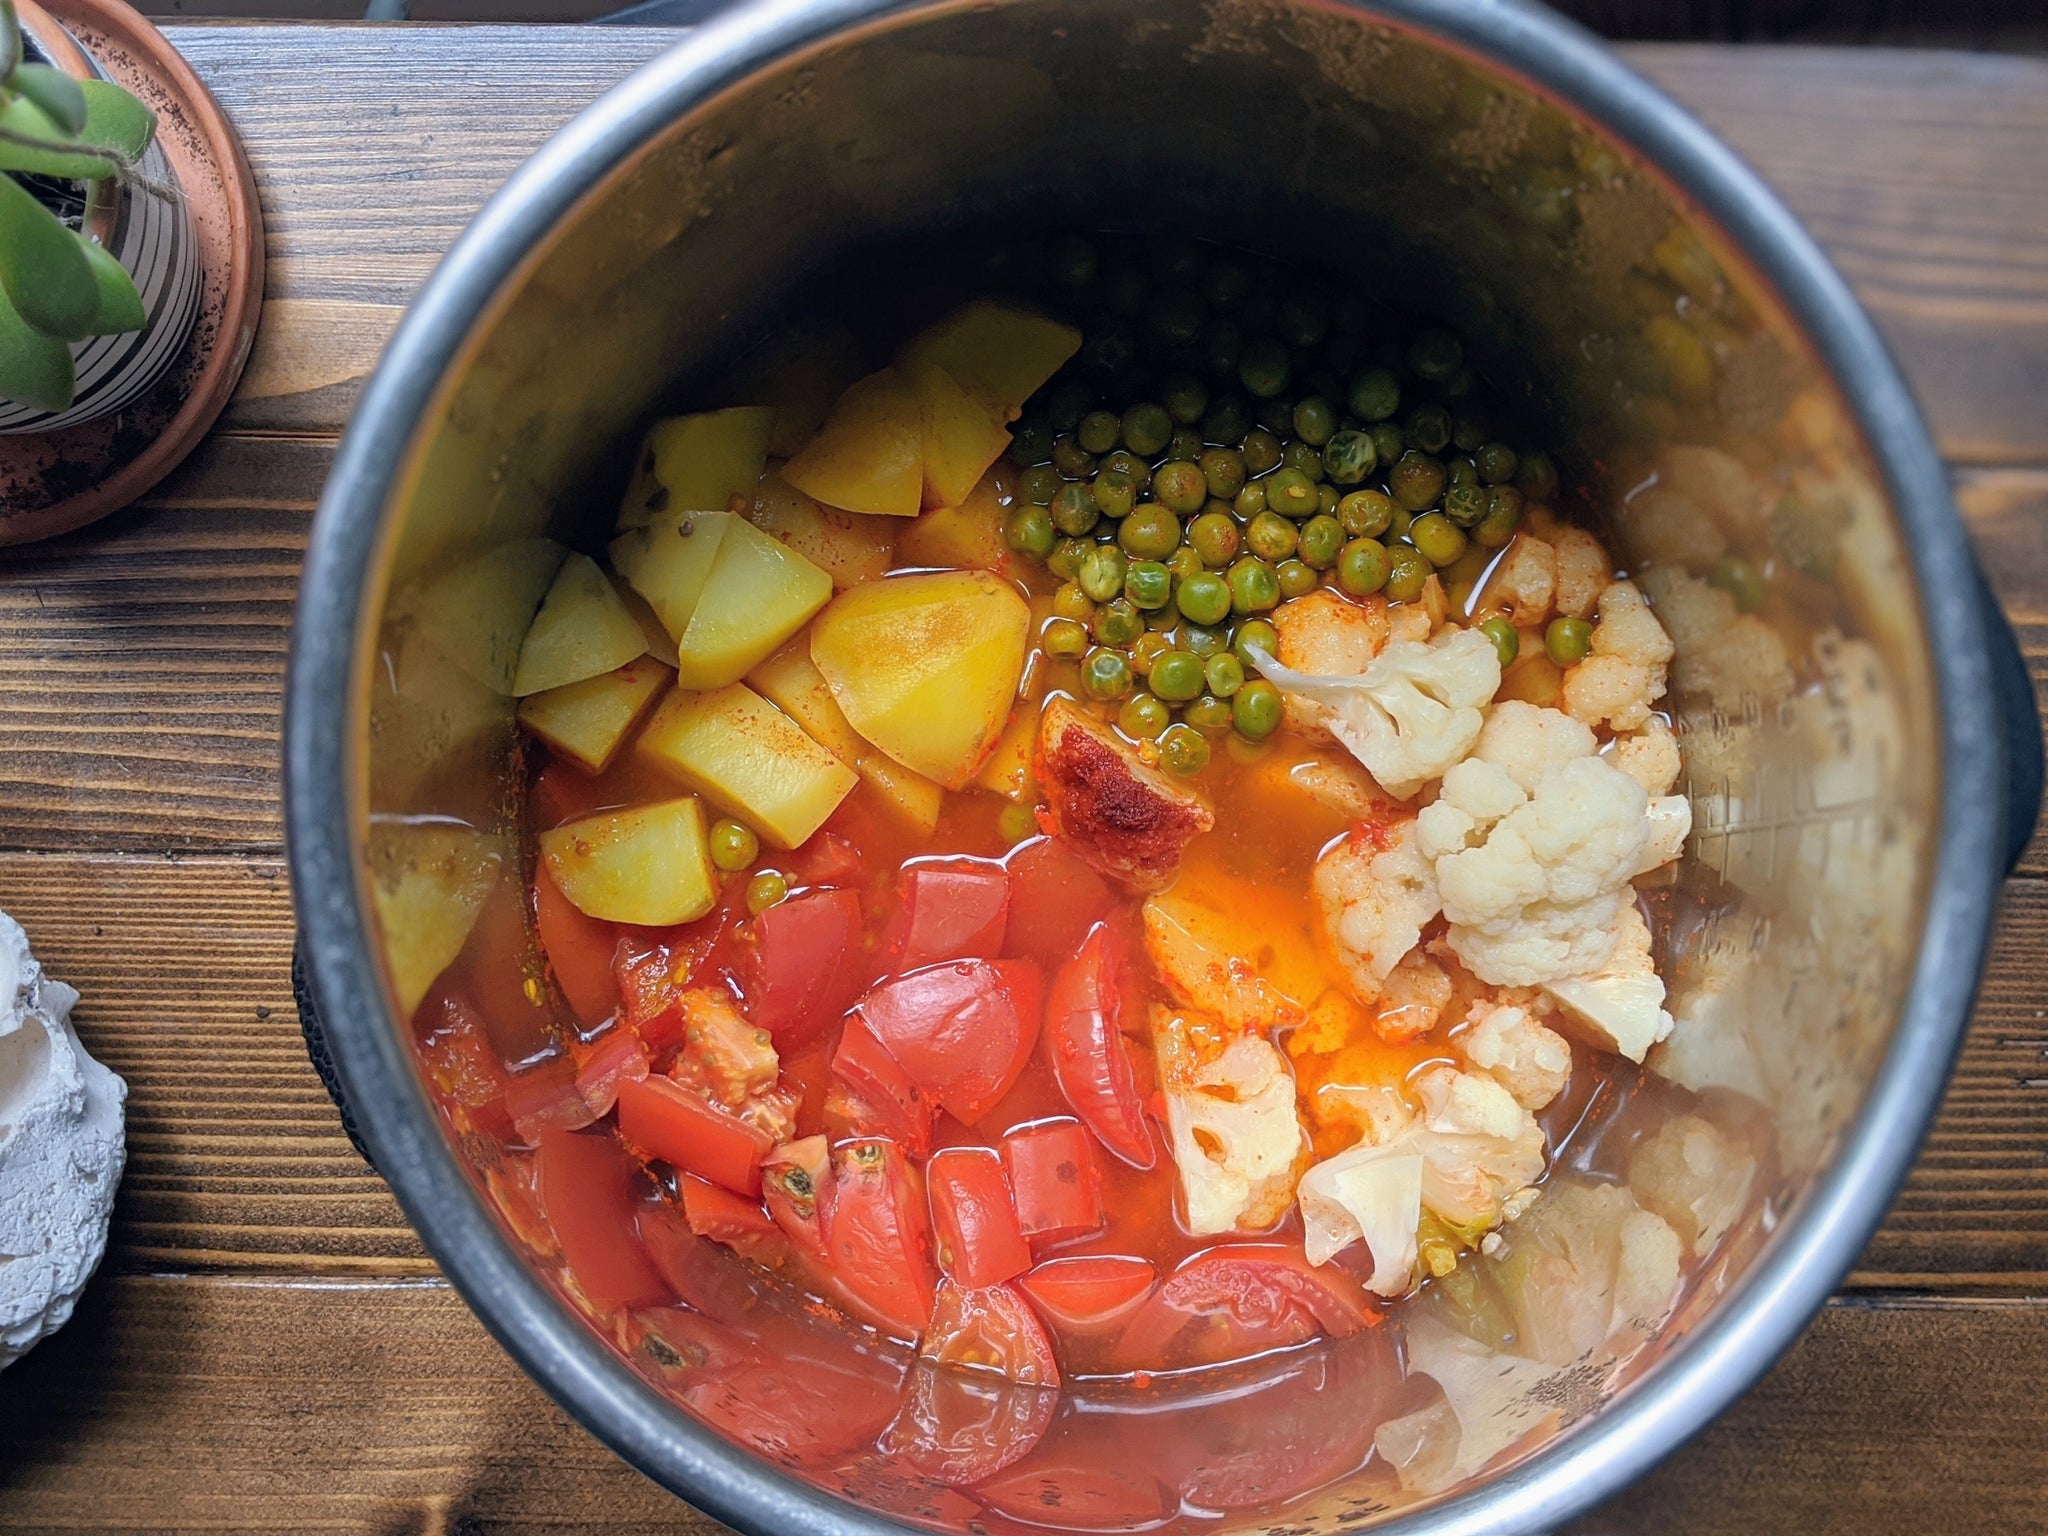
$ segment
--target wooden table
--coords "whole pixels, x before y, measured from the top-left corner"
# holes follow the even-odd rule
[[[20,917],[52,971],[81,988],[80,1034],[130,1085],[130,1161],[107,1260],[72,1326],[0,1380],[0,1526],[10,1531],[639,1532],[711,1525],[612,1458],[523,1379],[435,1271],[381,1182],[355,1158],[302,1051],[287,982],[292,926],[282,855],[277,770],[280,689],[300,555],[338,428],[399,309],[485,195],[560,122],[669,40],[665,34],[594,28],[184,27],[172,31],[246,136],[269,220],[270,302],[249,377],[212,441],[147,502],[78,536],[0,555],[0,906]],[[2048,1194],[2048,855],[2037,851],[2014,882],[1957,1077],[1909,1184],[1842,1293],[1765,1383],[1652,1477],[1576,1528],[1584,1532],[1982,1534],[2047,1529]],[[1625,51],[1757,164],[1831,251],[1891,339],[1929,410],[1969,525],[2041,679],[2048,667],[2048,61],[1938,54],[1646,46]]]

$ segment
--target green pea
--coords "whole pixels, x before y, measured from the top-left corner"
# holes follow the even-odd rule
[[[1091,454],[1105,454],[1117,445],[1120,428],[1119,418],[1113,412],[1099,409],[1088,413],[1081,418],[1075,430],[1076,439],[1083,450]]]
[[[1581,618],[1561,617],[1550,622],[1545,634],[1545,649],[1551,660],[1561,667],[1569,667],[1584,659],[1589,654],[1592,637],[1592,625]]]
[[[1392,524],[1396,508],[1391,498],[1381,491],[1368,489],[1350,492],[1340,500],[1336,512],[1345,533],[1353,537],[1377,538],[1385,533]]]
[[[1152,663],[1149,675],[1150,689],[1160,698],[1169,702],[1184,702],[1197,696],[1204,686],[1205,673],[1202,659],[1187,651],[1175,649],[1158,656]]]
[[[1028,502],[1042,507],[1048,505],[1065,482],[1058,470],[1050,464],[1040,464],[1027,469],[1021,479],[1021,490]]]
[[[1181,541],[1181,524],[1170,509],[1154,501],[1138,505],[1118,526],[1118,543],[1132,558],[1163,560]]]
[[[1391,422],[1382,422],[1372,425],[1368,434],[1373,440],[1377,464],[1392,465],[1405,449],[1405,441],[1400,428]]]
[[[1279,438],[1264,429],[1255,429],[1244,436],[1240,451],[1245,468],[1252,475],[1261,475],[1279,466],[1283,456],[1283,449]]]
[[[1008,453],[1010,460],[1023,468],[1046,463],[1050,459],[1056,436],[1048,424],[1037,421],[1021,421],[1011,428],[1012,438]]]
[[[1204,450],[1205,443],[1198,429],[1191,427],[1179,427],[1172,434],[1164,455],[1169,460],[1194,465]]]
[[[1005,522],[1005,539],[1010,548],[1018,553],[1042,560],[1051,554],[1057,537],[1051,517],[1041,506],[1026,506],[1014,510]]]
[[[1070,436],[1064,436],[1055,443],[1052,465],[1068,480],[1086,479],[1094,473],[1097,467],[1094,457],[1081,448],[1077,440]]]
[[[1379,591],[1387,585],[1391,568],[1390,556],[1385,546],[1371,538],[1361,537],[1346,544],[1341,551],[1337,566],[1339,583],[1345,591],[1355,596],[1366,596]]]
[[[1172,631],[1178,626],[1180,619],[1176,609],[1170,605],[1157,609],[1144,612],[1143,617],[1147,630],[1152,632],[1167,633]]]
[[[1302,596],[1315,589],[1318,583],[1316,570],[1298,558],[1282,561],[1276,569],[1276,575],[1283,598],[1289,599]]]
[[[1277,562],[1293,555],[1298,545],[1298,531],[1296,525],[1285,517],[1270,510],[1257,515],[1246,528],[1245,545],[1253,555],[1263,560]]]
[[[1464,553],[1468,542],[1465,533],[1443,513],[1434,512],[1417,517],[1409,532],[1415,546],[1434,566],[1441,568],[1451,565]]]
[[[1219,308],[1232,308],[1243,301],[1251,288],[1251,275],[1242,263],[1226,258],[1211,264],[1204,282],[1204,293],[1210,304]]]
[[[1161,465],[1154,475],[1152,494],[1174,512],[1181,514],[1193,514],[1200,511],[1208,499],[1208,482],[1195,463],[1176,461]]]
[[[1228,699],[1243,687],[1246,680],[1243,664],[1239,658],[1226,650],[1208,657],[1205,664],[1204,677],[1209,692],[1219,698]]]
[[[1479,490],[1482,484],[1476,466],[1472,460],[1462,457],[1452,457],[1446,461],[1447,485],[1451,487],[1462,486]]]
[[[1092,617],[1094,610],[1094,601],[1077,580],[1065,582],[1053,595],[1053,612],[1055,616],[1084,623]]]
[[[1087,598],[1098,603],[1110,601],[1122,592],[1127,563],[1127,558],[1121,548],[1114,544],[1095,544],[1082,560],[1075,580]]]
[[[1232,699],[1232,723],[1238,734],[1251,741],[1264,741],[1278,729],[1282,718],[1282,701],[1278,688],[1263,678],[1247,682]]]
[[[1047,623],[1041,633],[1041,646],[1048,655],[1065,659],[1079,658],[1088,649],[1089,635],[1084,623],[1071,618],[1057,617]]]
[[[1248,652],[1255,649],[1277,659],[1278,651],[1278,635],[1273,625],[1263,619],[1248,619],[1237,626],[1232,637],[1232,652],[1247,666],[1255,664]]]
[[[1324,482],[1317,485],[1317,515],[1334,515],[1341,497],[1336,487]]]
[[[1459,484],[1447,487],[1443,499],[1443,515],[1460,528],[1471,529],[1484,519],[1489,507],[1488,492],[1476,484]]]
[[[709,851],[712,862],[719,870],[730,873],[744,870],[753,864],[759,853],[759,841],[757,835],[743,823],[730,819],[719,819],[713,823],[709,835]]]
[[[1210,750],[1207,740],[1192,726],[1182,723],[1169,727],[1158,739],[1160,765],[1176,775],[1190,776],[1201,771],[1209,760]]]
[[[1209,390],[1199,379],[1187,374],[1176,374],[1164,381],[1161,392],[1163,402],[1174,421],[1183,426],[1194,426],[1201,422],[1209,407]]]
[[[1046,567],[1049,572],[1063,581],[1073,580],[1077,575],[1081,562],[1094,546],[1091,540],[1079,537],[1066,536],[1058,539],[1052,551],[1046,558]]]
[[[1151,693],[1141,691],[1128,698],[1119,710],[1118,725],[1125,734],[1136,740],[1155,740],[1171,722],[1172,717],[1170,707]]]
[[[1313,570],[1327,570],[1336,564],[1346,540],[1346,530],[1337,517],[1327,514],[1317,514],[1300,527],[1296,555]]]
[[[1167,237],[1146,241],[1153,272],[1161,281],[1191,286],[1196,284],[1204,269],[1203,253],[1193,240],[1183,237]]]
[[[1062,487],[1051,502],[1050,515],[1056,528],[1067,535],[1077,537],[1092,532],[1100,517],[1092,492],[1086,483],[1070,482]]]
[[[1461,453],[1474,454],[1488,441],[1488,430],[1483,420],[1468,412],[1454,417],[1451,436],[1452,443]]]
[[[1233,394],[1226,394],[1214,401],[1199,426],[1207,443],[1230,444],[1239,442],[1252,425],[1251,418],[1241,398]]]
[[[1318,346],[1328,333],[1330,318],[1328,305],[1320,296],[1312,293],[1296,293],[1283,300],[1275,311],[1274,324],[1282,339],[1291,346],[1310,348]]]
[[[1139,636],[1129,649],[1134,670],[1140,675],[1148,675],[1153,662],[1161,655],[1174,648],[1172,640],[1165,634],[1148,630]]]
[[[1126,516],[1135,502],[1135,489],[1130,476],[1119,471],[1099,468],[1090,488],[1095,505],[1102,514],[1114,519]]]
[[[1398,409],[1400,401],[1399,386],[1394,374],[1383,368],[1369,368],[1353,376],[1348,392],[1347,403],[1353,415],[1367,422],[1380,422],[1392,417]]]
[[[1226,628],[1220,623],[1212,625],[1189,622],[1181,625],[1178,630],[1179,643],[1178,647],[1206,660],[1212,655],[1228,649],[1229,636]]]
[[[1395,502],[1410,512],[1420,512],[1435,505],[1441,496],[1446,484],[1446,471],[1441,462],[1420,451],[1412,450],[1403,453],[1389,474],[1388,488]]]
[[[1360,484],[1377,465],[1377,454],[1369,433],[1356,429],[1345,429],[1334,434],[1322,448],[1321,458],[1325,474],[1337,485],[1350,486]]]
[[[1527,498],[1540,504],[1547,504],[1555,500],[1559,486],[1558,473],[1554,463],[1548,455],[1539,451],[1520,456],[1515,473],[1515,484]]]
[[[1233,500],[1232,509],[1240,519],[1248,520],[1268,510],[1265,484],[1261,481],[1251,481],[1244,486]]]
[[[1279,585],[1273,565],[1256,558],[1245,557],[1238,560],[1230,567],[1226,578],[1232,592],[1232,612],[1242,615],[1263,613],[1271,610],[1279,601]]]
[[[1081,673],[1082,688],[1092,697],[1101,700],[1113,700],[1123,698],[1133,687],[1133,671],[1127,656],[1120,650],[1099,648],[1088,653],[1082,664]]]
[[[1223,318],[1212,321],[1201,341],[1199,354],[1203,366],[1210,376],[1220,382],[1235,383],[1244,344],[1243,328],[1234,320]]]
[[[1247,393],[1258,399],[1272,399],[1285,390],[1291,374],[1291,360],[1285,346],[1276,337],[1258,336],[1247,341],[1241,351],[1238,367],[1239,380]]]
[[[1297,440],[1288,443],[1283,451],[1282,468],[1295,470],[1303,475],[1313,484],[1321,481],[1325,476],[1326,472],[1320,452],[1310,445]]]
[[[1180,583],[1176,595],[1178,610],[1186,618],[1197,624],[1212,625],[1220,622],[1228,616],[1231,604],[1231,594],[1227,581],[1214,573],[1207,571],[1184,578]]]
[[[1131,407],[1123,414],[1121,425],[1123,442],[1132,453],[1145,458],[1150,458],[1160,453],[1171,439],[1174,424],[1170,415],[1163,406],[1152,402],[1142,402]]]
[[[1162,608],[1171,600],[1173,580],[1167,566],[1157,561],[1143,560],[1129,565],[1125,580],[1125,595],[1136,607],[1148,611]]]
[[[1065,288],[1081,288],[1092,282],[1098,272],[1098,255],[1094,245],[1082,237],[1070,234],[1057,237],[1047,248],[1047,271],[1055,283]]]
[[[1519,633],[1505,616],[1495,615],[1483,621],[1477,628],[1493,640],[1502,670],[1510,667],[1518,657],[1520,641]]]
[[[1746,614],[1755,613],[1762,607],[1765,595],[1762,579],[1753,564],[1737,556],[1729,555],[1719,559],[1709,579],[1712,585],[1726,592],[1732,597],[1739,612]]]
[[[1423,554],[1411,545],[1401,544],[1388,549],[1389,571],[1384,590],[1393,601],[1412,602],[1420,598],[1432,570],[1431,564]]]
[[[1403,425],[1403,438],[1409,447],[1431,454],[1441,453],[1450,442],[1450,416],[1441,405],[1424,404],[1412,409]]]
[[[1315,513],[1319,504],[1315,483],[1302,470],[1291,467],[1282,467],[1265,480],[1265,492],[1267,505],[1271,513],[1293,518],[1305,518]]]
[[[1503,548],[1513,537],[1523,515],[1524,505],[1522,493],[1512,485],[1494,486],[1488,493],[1486,513],[1472,531],[1473,540],[1483,547],[1493,549]]]
[[[1240,453],[1228,447],[1213,447],[1205,450],[1197,461],[1210,496],[1226,500],[1234,497],[1247,481],[1245,461]]]
[[[1189,725],[1204,731],[1226,730],[1232,723],[1232,709],[1226,700],[1206,693],[1183,707],[1182,719]]]
[[[1114,472],[1128,477],[1135,493],[1142,494],[1149,489],[1151,478],[1151,469],[1148,462],[1139,458],[1126,449],[1116,449],[1102,457],[1099,468],[1103,472]]]
[[[1129,645],[1144,631],[1144,621],[1141,612],[1125,599],[1119,598],[1103,603],[1098,609],[1090,626],[1092,635],[1100,645],[1112,647]]]
[[[1030,806],[1018,803],[1010,803],[1005,805],[999,813],[997,823],[998,832],[1005,842],[1014,845],[1036,836],[1039,830],[1034,809]]]
[[[1154,338],[1169,348],[1176,349],[1191,345],[1198,339],[1207,320],[1206,306],[1198,294],[1189,289],[1174,287],[1161,292],[1149,306],[1146,316],[1147,329]]]
[[[1515,451],[1505,442],[1493,441],[1482,445],[1477,451],[1476,464],[1481,477],[1488,485],[1500,485],[1512,480],[1517,473],[1518,461]]]
[[[1256,414],[1257,423],[1260,428],[1284,440],[1292,434],[1293,410],[1292,402],[1283,396],[1259,402]]]
[[[1083,380],[1069,375],[1057,381],[1044,392],[1044,409],[1048,421],[1059,433],[1072,433],[1094,402],[1094,390]]]
[[[754,876],[748,883],[745,893],[746,904],[751,914],[757,915],[784,900],[788,894],[788,884],[783,876],[773,871],[765,871]]]
[[[1227,565],[1236,555],[1242,542],[1237,521],[1226,513],[1208,511],[1193,520],[1187,531],[1188,547],[1192,548],[1205,566],[1220,568]]]
[[[1292,413],[1292,429],[1297,438],[1319,449],[1329,442],[1336,431],[1337,419],[1335,410],[1326,398],[1312,395],[1296,403]]]
[[[1150,284],[1144,274],[1132,268],[1126,267],[1110,272],[1106,295],[1107,305],[1113,313],[1129,316],[1139,313],[1144,307],[1150,292]]]
[[[1416,336],[1409,348],[1407,362],[1412,371],[1428,381],[1441,382],[1452,378],[1463,365],[1463,348],[1456,337],[1443,330],[1427,330]]]
[[[1184,542],[1167,559],[1164,563],[1177,582],[1201,573],[1205,567],[1199,555]]]

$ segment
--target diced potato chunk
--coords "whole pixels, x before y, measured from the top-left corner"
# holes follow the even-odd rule
[[[614,670],[646,651],[646,641],[637,621],[620,600],[602,570],[585,555],[571,553],[558,572],[522,643],[513,688],[514,695],[524,696],[573,684]]]
[[[715,903],[718,889],[701,804],[694,796],[604,812],[540,833],[540,850],[552,878],[569,901],[590,916],[604,920],[660,927],[689,922],[707,913]]]
[[[672,669],[677,661],[675,642],[649,603],[619,573],[613,572],[608,578],[624,606],[641,628],[647,653]]]
[[[500,875],[502,859],[496,841],[472,828],[450,823],[374,822],[367,851],[373,901],[382,933],[384,957],[401,1014],[409,1018],[443,970],[456,959]]]
[[[783,466],[783,479],[821,503],[848,511],[914,517],[922,505],[922,410],[909,378],[891,367],[856,382],[839,398],[817,436]]]
[[[672,510],[655,517],[646,527],[621,533],[608,548],[613,566],[646,600],[671,636],[678,637],[686,630],[708,581],[727,533],[738,520],[731,513]]]
[[[953,506],[961,502],[1010,443],[1010,433],[985,401],[971,396],[944,368],[929,364],[915,365],[910,371],[920,403],[923,499],[926,506]]]
[[[747,683],[798,722],[819,743],[854,770],[911,824],[927,834],[936,828],[943,792],[941,787],[876,750],[850,725],[811,657],[808,640],[799,636],[747,675]]]
[[[774,473],[762,478],[748,521],[777,538],[830,575],[835,588],[843,590],[861,582],[878,578],[891,568],[897,531],[903,525],[895,519],[822,507]]]
[[[969,785],[1008,720],[1025,659],[1030,611],[1015,591],[983,572],[939,572],[890,578],[841,594],[820,614],[812,629],[811,655],[849,721],[869,741],[902,764],[950,789]]]
[[[878,750],[862,753],[857,769],[864,781],[910,826],[928,837],[936,830],[942,806],[944,791],[940,785],[906,767]]]
[[[1032,763],[1039,727],[1038,711],[1031,707],[1015,707],[992,751],[974,778],[974,785],[1018,802],[1029,803],[1037,798],[1037,785]]]
[[[943,506],[928,509],[902,528],[895,543],[898,566],[940,569],[978,569],[1007,574],[1017,559],[1003,538],[1007,510],[1000,499],[993,474],[982,478],[957,507]]]
[[[904,360],[912,364],[934,364],[947,370],[967,391],[986,402],[1005,421],[1014,420],[1025,401],[1076,353],[1082,340],[1079,330],[1042,316],[983,299],[967,304],[919,336],[905,349]]]
[[[545,538],[524,538],[497,544],[400,598],[399,605],[414,616],[431,643],[473,679],[501,695],[510,695],[524,637],[562,562],[563,547]]]
[[[832,578],[804,557],[742,519],[732,519],[721,542],[711,575],[703,588],[686,628],[677,634],[679,685],[697,689],[722,687],[736,681],[800,629],[832,595]]]
[[[640,527],[666,511],[729,511],[735,498],[750,499],[764,467],[773,415],[768,407],[741,407],[663,419],[650,430],[635,479],[622,506],[620,528]],[[650,475],[656,488],[644,486]]]
[[[672,680],[672,672],[649,655],[643,655],[612,672],[527,697],[520,706],[518,719],[529,731],[594,774],[605,770],[634,726]]]
[[[794,720],[742,683],[704,692],[671,692],[641,733],[636,751],[656,767],[675,774],[727,812],[749,823],[769,844],[784,849],[795,848],[815,832],[857,782],[855,773],[809,736]]]

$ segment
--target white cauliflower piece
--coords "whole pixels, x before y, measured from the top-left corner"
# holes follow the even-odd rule
[[[1465,756],[1478,738],[1484,721],[1480,708],[1491,700],[1502,679],[1498,654],[1490,638],[1476,629],[1449,629],[1427,645],[1404,640],[1390,641],[1357,678],[1325,677],[1296,672],[1254,648],[1250,658],[1281,690],[1327,706],[1327,727],[1396,799],[1406,799]]]
[[[1650,1053],[1647,1065],[1660,1076],[1696,1094],[1715,1088],[1735,1091],[1768,1106],[1774,1101],[1749,1031],[1753,1018],[1782,1018],[1790,997],[1755,998],[1757,961],[1746,947],[1722,943],[1704,948],[1684,975],[1670,1008],[1674,1021],[1672,1033]],[[1759,1007],[1777,1010],[1764,1015]]]
[[[1308,1146],[1296,1113],[1294,1083],[1281,1051],[1262,1038],[1245,1035],[1232,1042],[1214,1062],[1194,1073],[1187,1086],[1166,1089],[1167,1121],[1190,1233],[1197,1235],[1264,1230],[1280,1219],[1294,1195],[1296,1169]]]
[[[1278,605],[1269,616],[1278,636],[1278,661],[1297,672],[1324,677],[1356,677],[1363,673],[1389,640],[1388,604],[1378,595],[1354,602],[1325,587]],[[1335,741],[1327,725],[1331,706],[1308,697],[1289,693],[1282,697],[1286,723],[1314,741]]]
[[[1525,532],[1517,536],[1487,578],[1480,600],[1480,608],[1500,608],[1519,630],[1541,626],[1550,617],[1557,590],[1558,559],[1556,546]]]
[[[1628,1168],[1628,1181],[1642,1204],[1668,1224],[1696,1257],[1703,1257],[1714,1249],[1747,1207],[1757,1167],[1756,1159],[1702,1116],[1687,1114],[1665,1122],[1635,1150]]]
[[[1668,485],[1652,484],[1627,501],[1620,521],[1629,545],[1639,562],[1676,563],[1702,570],[1711,567],[1728,549],[1726,537],[1691,498]]]
[[[1546,983],[1543,989],[1591,1044],[1641,1064],[1651,1047],[1669,1037],[1674,1027],[1671,1015],[1664,1010],[1665,986],[1652,965],[1649,930],[1640,910],[1631,902],[1622,906],[1616,916],[1609,956],[1601,966],[1587,973]]]
[[[1387,1421],[1375,1432],[1375,1448],[1398,1475],[1403,1491],[1420,1497],[1442,1493],[1479,1474],[1493,1459],[1542,1423],[1555,1420],[1557,1393],[1543,1390],[1556,1382],[1553,1367],[1484,1344],[1429,1311],[1410,1319],[1405,1340],[1409,1373],[1434,1379],[1442,1389],[1444,1400]]]
[[[1473,1004],[1467,1015],[1467,1026],[1453,1042],[1470,1067],[1494,1077],[1526,1110],[1537,1111],[1551,1103],[1568,1083],[1573,1065],[1570,1044],[1521,1006],[1504,1006],[1483,1001]]]
[[[1639,1206],[1629,1188],[1564,1176],[1552,1180],[1543,1198],[1505,1236],[1495,1271],[1516,1318],[1516,1351],[1557,1367],[1606,1358],[1660,1326],[1677,1294],[1681,1245],[1665,1223]]]
[[[1740,614],[1729,594],[1674,567],[1657,567],[1644,574],[1643,586],[1676,649],[1670,679],[1680,691],[1699,695],[1724,714],[1741,717],[1749,705],[1770,706],[1790,693],[1793,681],[1785,647],[1777,633],[1755,615]]]
[[[1552,542],[1556,551],[1557,567],[1555,605],[1559,615],[1582,618],[1592,615],[1599,598],[1611,579],[1613,567],[1606,550],[1593,535],[1578,527],[1564,526],[1559,528]]]
[[[1566,670],[1561,687],[1565,712],[1590,726],[1606,725],[1619,732],[1639,729],[1650,719],[1650,709],[1666,692],[1666,669],[1673,656],[1673,643],[1633,583],[1617,580],[1602,593],[1588,657]]]
[[[1662,481],[1712,517],[1723,533],[1742,544],[1753,547],[1760,544],[1768,532],[1768,515],[1772,502],[1762,483],[1744,464],[1723,450],[1697,445],[1671,445],[1660,454],[1659,474]]]
[[[1546,769],[1596,752],[1597,742],[1590,728],[1558,710],[1543,708],[1523,700],[1506,700],[1492,708],[1472,755],[1504,768],[1522,790],[1532,794]]]
[[[1654,1332],[1671,1312],[1680,1285],[1683,1244],[1678,1232],[1651,1210],[1635,1210],[1624,1218],[1620,1233],[1620,1250],[1616,1273],[1615,1316],[1646,1335]]]
[[[1423,1157],[1422,1204],[1446,1223],[1467,1233],[1487,1230],[1503,1220],[1503,1207],[1544,1172],[1546,1143],[1535,1117],[1492,1077],[1437,1064],[1421,1072],[1413,1084],[1425,1107],[1419,1119],[1385,1145],[1413,1147]]]
[[[1409,818],[1391,830],[1370,823],[1322,854],[1312,874],[1312,892],[1323,933],[1361,1001],[1376,999],[1393,968],[1418,944],[1422,927],[1438,915],[1440,902],[1433,864],[1417,849],[1416,822]]]
[[[1359,1145],[1311,1167],[1301,1178],[1296,1194],[1303,1218],[1305,1255],[1312,1265],[1321,1265],[1354,1242],[1364,1240],[1375,1264],[1366,1288],[1388,1299],[1406,1294],[1414,1285],[1424,1166],[1422,1154],[1406,1146],[1383,1147]]]
[[[1610,762],[1637,782],[1653,799],[1670,794],[1681,774],[1683,763],[1676,735],[1661,716],[1651,715],[1641,729],[1615,738],[1607,752]]]
[[[1431,617],[1431,606],[1426,600],[1432,583],[1441,591],[1441,583],[1433,575],[1425,581],[1424,596],[1415,602],[1393,605],[1388,612],[1388,637],[1390,641],[1402,641],[1417,644],[1425,644],[1430,640],[1437,627],[1437,621]]]
[[[1392,1045],[1415,1040],[1436,1027],[1451,999],[1453,986],[1449,975],[1425,953],[1417,949],[1408,954],[1392,969],[1381,989],[1373,1027],[1380,1039]]]

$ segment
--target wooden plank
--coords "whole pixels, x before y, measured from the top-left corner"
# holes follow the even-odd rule
[[[285,1283],[217,1278],[101,1276],[72,1326],[12,1370],[0,1402],[0,1477],[7,1487],[10,1532],[577,1532],[619,1536],[714,1532],[721,1529],[621,1464],[527,1382],[451,1291],[437,1283]],[[2033,1369],[2048,1356],[2048,1304],[1834,1305],[1757,1389],[1653,1476],[1574,1528],[1587,1536],[1680,1531],[1697,1536],[1797,1530],[1808,1536],[1862,1536],[1870,1530],[1944,1536],[2038,1529],[2038,1494],[2048,1475],[2048,1428]]]

